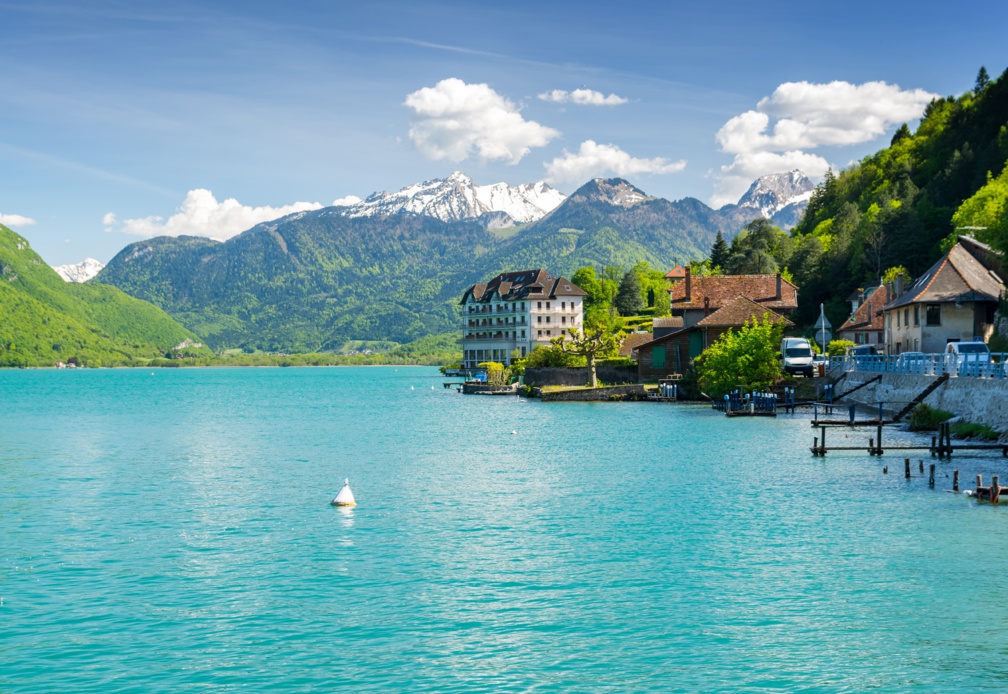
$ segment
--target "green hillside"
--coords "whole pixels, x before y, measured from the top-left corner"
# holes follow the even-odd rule
[[[834,176],[830,176],[816,189],[802,222],[793,230],[796,251],[790,265],[800,287],[801,317],[807,323],[812,321],[822,301],[829,317],[837,326],[850,313],[846,298],[855,288],[878,282],[887,268],[903,265],[916,278],[939,258],[958,226],[985,228],[967,231],[1008,251],[1006,215],[1008,186],[998,181],[1008,159],[1008,79],[1003,75],[995,81],[977,85],[963,96],[937,99],[930,104],[914,134],[905,125],[893,136],[891,145]],[[960,214],[956,212],[972,198]]]
[[[48,365],[73,358],[82,365],[108,366],[161,356],[184,341],[198,342],[198,338],[158,308],[147,302],[133,298],[113,287],[97,284],[77,284],[64,282],[30,247],[23,237],[0,224],[0,366],[31,366]],[[188,348],[188,353],[204,355],[211,353],[205,348]]]

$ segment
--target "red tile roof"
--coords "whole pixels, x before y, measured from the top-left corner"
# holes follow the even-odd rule
[[[632,333],[625,336],[619,350],[619,355],[623,357],[629,357],[634,350],[642,344],[652,341],[652,333]]]
[[[685,269],[681,266],[677,266],[664,275],[664,279],[677,280],[685,278]]]
[[[709,299],[711,310],[715,310],[727,304],[740,295],[781,313],[786,313],[797,309],[797,286],[781,277],[781,299],[776,299],[777,275],[721,275],[719,276],[693,276],[688,279],[674,284],[670,290],[671,306],[673,310],[704,308],[705,299]],[[686,298],[687,282],[690,286],[690,299]]]
[[[879,287],[864,299],[855,312],[844,322],[839,331],[863,330],[874,331],[882,331],[884,327],[884,317],[881,310],[892,299],[887,287]]]
[[[753,320],[761,321],[767,316],[773,323],[782,323],[786,325],[793,325],[791,321],[769,309],[766,305],[759,304],[740,294],[729,303],[698,322],[695,326],[704,328],[719,327],[740,327]]]

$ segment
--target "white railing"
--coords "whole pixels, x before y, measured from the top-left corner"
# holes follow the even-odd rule
[[[1002,379],[1008,377],[1008,353],[993,353],[988,356],[980,355],[928,354],[911,357],[904,355],[851,355],[840,357],[830,357],[830,368],[832,372],[852,371],[856,370],[877,373],[886,373],[934,376],[948,374],[953,377],[965,377]]]

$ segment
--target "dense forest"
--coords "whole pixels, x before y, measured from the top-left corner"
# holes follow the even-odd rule
[[[973,89],[958,97],[939,98],[930,103],[914,133],[905,123],[892,137],[891,145],[836,174],[829,173],[813,194],[803,219],[777,252],[779,262],[790,270],[801,289],[799,323],[812,323],[821,301],[835,326],[849,315],[848,295],[857,288],[878,283],[888,269],[903,266],[913,278],[923,273],[950,247],[957,235],[965,232],[1008,252],[1008,173],[1004,173],[1008,152],[1008,80],[1004,74],[992,81],[982,68]]]

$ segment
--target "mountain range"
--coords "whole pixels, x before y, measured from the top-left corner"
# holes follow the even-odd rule
[[[393,194],[379,193],[360,203],[298,213],[261,224],[223,243],[200,237],[160,237],[131,244],[110,261],[95,279],[158,305],[215,348],[237,347],[290,352],[334,349],[351,339],[407,341],[457,328],[457,300],[461,288],[508,269],[542,267],[568,276],[581,266],[628,268],[644,259],[659,269],[708,254],[718,230],[730,239],[770,203],[786,209],[792,189],[770,182],[755,193],[776,192],[776,204],[760,197],[716,210],[693,198],[673,201],[651,196],[623,179],[594,179],[566,198],[542,182],[523,186],[475,186],[467,175],[457,173],[444,180],[424,182]]]
[[[68,282],[83,283],[94,277],[104,268],[104,264],[99,261],[92,258],[87,258],[80,263],[55,266],[53,268],[59,276]]]

